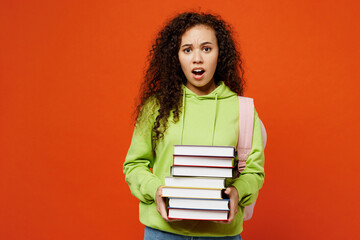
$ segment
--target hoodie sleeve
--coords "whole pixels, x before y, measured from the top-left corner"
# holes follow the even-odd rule
[[[144,203],[150,204],[154,202],[156,191],[161,184],[161,180],[151,172],[150,168],[152,168],[154,162],[154,158],[152,148],[152,129],[154,118],[154,111],[148,108],[143,116],[146,120],[140,124],[137,124],[134,130],[132,139],[123,167],[123,171],[125,175],[125,179],[129,186],[132,194]],[[150,118],[152,122],[148,121]]]
[[[237,190],[239,194],[239,205],[244,206],[251,205],[256,199],[258,195],[258,192],[261,188],[263,184],[265,175],[264,170],[264,152],[262,138],[262,132],[261,127],[260,120],[256,111],[255,110],[254,124],[254,128],[252,144],[252,149],[250,153],[246,163],[246,167],[239,177],[235,180],[232,184]]]

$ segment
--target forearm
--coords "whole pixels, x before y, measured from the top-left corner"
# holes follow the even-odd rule
[[[250,153],[246,163],[246,167],[239,177],[233,181],[231,185],[235,187],[239,194],[239,204],[243,206],[249,205],[253,203],[257,198],[258,192],[261,188],[264,182],[264,175],[265,177],[264,168],[264,151],[263,147],[260,121],[255,111],[254,128],[252,145],[252,149]]]
[[[151,126],[143,125],[135,128],[132,139],[123,167],[123,171],[125,175],[125,179],[129,186],[132,194],[136,197],[141,201],[145,203],[150,203],[154,202],[156,192],[158,188],[161,184],[161,180],[155,175],[151,172],[150,168],[152,168],[154,164],[154,159],[151,138],[152,140],[151,131]],[[148,127],[148,129],[144,129],[144,127]]]
[[[154,202],[156,192],[158,188],[161,184],[161,180],[151,172],[149,168],[140,164],[132,162],[133,163],[124,163],[124,169],[125,179],[128,184],[132,194],[136,197],[141,201],[146,203],[150,203]]]

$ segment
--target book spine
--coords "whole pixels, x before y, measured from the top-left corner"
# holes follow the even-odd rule
[[[204,211],[225,211],[229,212],[231,210],[229,209],[208,209],[196,208],[192,208],[176,207],[168,207],[168,209],[180,209],[189,210]]]
[[[230,166],[217,166],[201,165],[185,165],[181,164],[183,165],[177,164],[173,164],[173,166],[177,166],[190,167],[202,167],[217,168],[234,168]]]

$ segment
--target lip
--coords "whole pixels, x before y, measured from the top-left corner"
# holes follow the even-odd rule
[[[200,67],[201,68],[198,67],[196,68],[194,68],[190,71],[193,72],[195,70],[203,70],[204,72],[200,75],[199,75],[192,73],[194,79],[195,78],[196,80],[200,80],[204,77],[205,71],[206,73],[205,69]]]
[[[205,69],[201,67],[195,67],[197,68],[193,68],[191,71],[197,70],[201,70],[205,71]]]

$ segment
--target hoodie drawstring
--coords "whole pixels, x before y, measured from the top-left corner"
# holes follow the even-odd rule
[[[214,144],[214,138],[215,130],[216,120],[217,104],[217,96],[218,96],[216,92],[215,95],[215,106],[213,120],[212,135],[212,147]]]
[[[184,124],[185,108],[185,103],[186,99],[185,94],[186,96],[185,91],[184,89],[183,91],[182,102],[182,106],[181,121],[181,126],[180,141],[180,145],[184,144],[183,143],[183,138]]]

